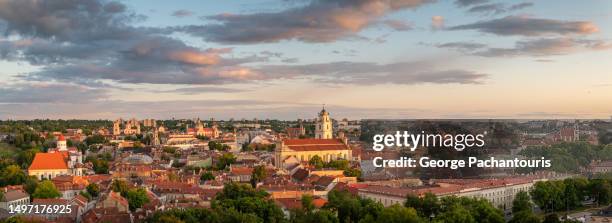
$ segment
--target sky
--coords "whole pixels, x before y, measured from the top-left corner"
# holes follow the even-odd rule
[[[0,119],[86,119],[151,118],[282,119],[313,118],[324,104],[333,118],[510,118],[535,119],[612,118],[612,2],[607,0],[532,0],[510,1],[482,0],[281,0],[208,1],[196,0],[171,1],[151,0],[111,1],[103,0],[0,0]]]

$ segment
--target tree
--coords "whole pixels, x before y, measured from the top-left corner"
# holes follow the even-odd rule
[[[146,220],[146,222],[153,223],[170,223],[174,222],[179,223],[217,223],[221,222],[221,215],[227,214],[229,215],[231,213],[217,213],[211,210],[203,208],[188,208],[186,209],[171,209],[164,211],[157,211]]]
[[[119,192],[122,196],[126,197],[129,189],[129,186],[127,182],[126,181],[117,179],[118,180],[114,180],[111,186],[111,189],[115,192]]]
[[[552,214],[550,214],[546,215],[545,219],[544,219],[543,223],[561,223],[561,220],[560,220],[558,215],[554,213]]]
[[[216,177],[212,174],[213,173],[208,171],[204,173],[200,176],[200,180],[203,181],[214,180],[215,178]]]
[[[93,183],[89,184],[86,188],[86,190],[91,196],[96,197],[99,195],[100,190],[99,186],[95,183]]]
[[[128,200],[129,208],[131,211],[135,211],[137,209],[141,207],[146,203],[149,202],[149,198],[148,198],[146,190],[141,188],[137,188],[139,189],[130,189],[126,194],[125,198]]]
[[[540,223],[540,219],[531,211],[520,211],[522,212],[513,213],[513,216],[509,223]]]
[[[598,205],[605,205],[609,203],[612,199],[612,186],[610,185],[610,181],[605,179],[593,179],[592,181],[591,179],[589,186],[590,190],[590,196],[595,199]]]
[[[85,139],[85,143],[88,145],[101,144],[103,144],[107,142],[106,138],[103,136],[98,134],[94,134],[94,135],[89,136]]]
[[[415,209],[411,208],[407,208],[396,204],[389,207],[383,209],[378,218],[376,222],[399,223],[417,223],[422,221],[417,214]]]
[[[438,221],[452,223],[475,223],[477,222],[467,209],[461,205],[455,204],[450,207],[447,211],[441,213],[441,214],[437,215],[435,219]]]
[[[26,181],[26,176],[19,166],[15,165],[9,165],[1,171],[0,172],[1,176],[0,177],[0,184],[1,186],[12,185],[17,185],[22,184]]]
[[[313,198],[312,196],[308,194],[304,194],[303,196],[302,194],[301,200],[302,208],[307,212],[311,212],[315,207],[313,203]]]
[[[265,191],[253,188],[249,185],[234,183],[229,183],[224,186],[223,191],[218,194],[212,204],[212,208],[219,212],[227,213],[234,212],[243,213],[238,215],[247,218],[248,222],[269,222],[276,223],[285,221],[283,212],[268,196],[270,195]],[[249,215],[255,216],[250,218]],[[237,221],[242,222],[242,219]]]
[[[432,193],[427,193],[421,198],[417,197],[414,195],[409,194],[404,204],[405,207],[410,207],[415,209],[422,217],[427,217],[438,212],[440,208],[440,202],[436,195]]]
[[[52,182],[48,180],[46,180],[39,183],[34,192],[32,195],[33,198],[57,198],[61,196],[61,194],[60,193]]]
[[[533,210],[533,204],[531,203],[531,199],[528,193],[524,191],[520,191],[522,192],[517,193],[513,201],[512,213],[516,213],[522,211],[529,211]]]
[[[257,166],[255,166],[252,173],[251,180],[252,187],[255,188],[258,182],[260,182],[264,179],[265,179],[267,174],[265,168],[265,166],[261,165]]]
[[[228,166],[232,164],[236,161],[236,157],[231,153],[225,153],[220,157],[219,158],[217,164],[217,169],[222,170],[223,170]]]
[[[80,194],[80,195],[86,198],[87,198],[88,201],[91,201],[92,199],[92,195],[90,194],[86,191],[82,191],[78,193]]]
[[[33,194],[38,185],[38,181],[36,177],[34,176],[27,176],[27,177],[24,183],[23,184],[25,191],[29,194]]]
[[[309,160],[309,164],[313,166],[318,169],[322,168],[324,167],[324,163],[322,159],[322,158],[317,155],[315,155]]]

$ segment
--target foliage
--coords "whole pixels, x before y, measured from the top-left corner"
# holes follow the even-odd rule
[[[108,142],[108,140],[103,136],[98,134],[94,134],[94,135],[89,136],[85,139],[85,143],[88,145],[100,144],[104,144]]]
[[[530,193],[533,200],[540,208],[547,212],[554,211],[559,211],[569,209],[575,209],[582,206],[582,201],[584,197],[589,198],[601,205],[609,204],[612,200],[612,188],[608,179],[596,179],[588,180],[581,178],[571,178],[563,180],[539,182],[536,183]]]
[[[0,171],[0,186],[12,185],[16,185],[23,184],[26,180],[26,176],[19,166],[13,164],[8,166],[4,168]]]
[[[119,192],[122,196],[126,197],[129,190],[129,186],[127,182],[123,180],[114,180],[111,185],[111,190],[113,190],[115,192]]]
[[[142,188],[138,188],[138,189],[129,189],[124,197],[128,200],[129,208],[132,212],[133,211],[141,207],[146,203],[149,202],[149,198],[148,198],[146,190]]]
[[[224,186],[223,191],[219,193],[213,201],[212,205],[213,209],[222,212],[228,212],[233,210],[245,214],[251,214],[261,221],[268,222],[283,222],[285,219],[282,211],[273,201],[268,198],[268,193],[262,190],[254,189],[249,185],[234,183],[229,183]]]
[[[99,188],[98,184],[94,183],[90,183],[86,188],[87,194],[88,192],[91,196],[96,197],[98,196],[100,192],[100,188]]]
[[[511,223],[540,223],[540,219],[531,211],[523,211],[515,213],[514,212],[512,219],[508,222]]]
[[[573,172],[578,173],[581,167],[585,167],[590,164],[594,160],[612,160],[612,146],[598,145],[592,145],[585,142],[577,142],[573,143],[563,143],[545,147],[530,147],[523,150],[518,154],[531,158],[539,158],[544,157],[551,160],[551,167],[545,169],[559,172]],[[522,168],[518,171],[527,172],[544,169],[542,168]]]
[[[46,180],[39,183],[34,192],[32,195],[33,198],[57,198],[61,196],[61,194],[60,193],[52,182],[48,180]]]
[[[324,163],[323,159],[317,155],[314,156],[309,159],[309,164],[313,166],[318,169],[323,168],[325,164]]]
[[[531,199],[528,193],[524,191],[520,191],[522,192],[517,193],[513,201],[512,212],[515,213],[522,211],[526,211],[533,210],[533,205],[531,201]]]
[[[236,157],[231,153],[224,153],[218,158],[216,166],[218,170],[223,170],[227,167],[232,164],[236,161]]]
[[[93,156],[88,156],[85,160],[85,162],[91,162],[93,165],[94,172],[97,174],[108,174],[109,170],[109,165],[107,160],[105,159],[101,159],[97,157]]]
[[[204,173],[200,176],[200,180],[203,181],[214,180],[215,178],[216,177],[212,174],[213,173],[208,171]]]
[[[209,146],[209,150],[225,151],[229,151],[231,147],[225,144],[214,141],[209,141],[208,146]]]

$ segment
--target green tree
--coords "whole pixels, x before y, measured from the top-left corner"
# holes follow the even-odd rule
[[[115,179],[111,185],[111,189],[115,192],[119,192],[122,196],[126,197],[129,190],[129,186],[127,182],[123,180]]]
[[[414,195],[408,195],[406,200],[404,204],[405,207],[410,207],[415,209],[422,216],[427,217],[438,212],[440,208],[440,202],[436,195],[432,193],[427,193],[421,198],[417,197]]]
[[[383,209],[378,218],[376,222],[397,223],[417,223],[422,222],[421,218],[417,215],[416,210],[412,208],[407,208],[396,204],[389,207]]]
[[[475,223],[477,222],[467,209],[460,205],[456,204],[451,206],[448,210],[436,216],[436,221],[452,223]]]
[[[61,196],[61,194],[60,193],[52,182],[48,180],[46,180],[39,183],[34,192],[32,195],[33,198],[57,198]]]
[[[510,223],[540,223],[540,219],[531,211],[520,211],[522,212],[513,213],[513,216],[509,222]]]
[[[223,191],[218,194],[212,204],[213,209],[220,212],[230,213],[232,210],[243,214],[239,215],[246,218],[250,221],[255,220],[251,217],[242,215],[244,214],[255,216],[258,222],[259,221],[276,223],[285,221],[284,215],[282,211],[273,201],[268,198],[269,194],[262,190],[254,189],[249,185],[234,183],[229,183],[224,186]]]
[[[19,166],[15,165],[10,165],[1,170],[0,172],[1,176],[0,177],[0,184],[1,186],[12,185],[17,185],[22,184],[26,181],[26,176]]]
[[[128,200],[129,208],[131,211],[135,211],[137,209],[142,207],[145,203],[149,202],[149,198],[148,198],[146,190],[141,188],[137,188],[139,189],[130,189],[126,194],[125,198]]]
[[[90,183],[86,188],[86,190],[91,196],[96,197],[99,195],[100,189],[98,185],[99,184],[94,183]]]
[[[309,160],[309,164],[313,166],[318,169],[322,168],[324,167],[324,163],[322,158],[317,155],[315,155]]]
[[[560,220],[558,215],[554,213],[552,214],[548,214],[544,219],[543,223],[561,223],[561,220]]]
[[[232,164],[236,161],[236,157],[231,153],[225,153],[219,157],[216,165],[218,170],[223,170],[227,167]]]
[[[27,177],[24,183],[23,182],[24,190],[29,194],[33,194],[35,191],[38,185],[38,181],[36,177],[34,176],[27,176]]]
[[[524,191],[520,191],[522,192],[517,193],[513,201],[512,213],[516,213],[522,211],[529,211],[533,210],[533,205],[531,201],[531,199],[528,193]]]
[[[255,166],[252,173],[251,180],[252,187],[256,188],[257,183],[262,181],[262,180],[266,178],[267,173],[265,169],[265,166],[261,165],[257,165],[259,166]]]
[[[203,181],[214,180],[215,178],[215,177],[212,172],[208,171],[204,173],[200,176],[200,180]]]
[[[607,205],[612,199],[612,188],[610,184],[610,181],[605,179],[594,179],[590,181],[589,186],[590,196],[595,199],[598,205]]]
[[[302,208],[307,212],[311,212],[315,207],[313,203],[313,198],[312,196],[308,194],[304,194],[303,196],[302,194],[301,200]]]

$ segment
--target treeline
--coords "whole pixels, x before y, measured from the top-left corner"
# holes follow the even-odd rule
[[[551,160],[553,166],[545,169],[560,172],[571,172],[576,173],[580,172],[581,168],[587,167],[593,160],[612,160],[612,145],[592,145],[585,142],[578,142],[574,143],[565,143],[548,146],[527,147],[518,154],[530,158],[539,159],[543,157]],[[543,169],[544,168],[520,168],[518,172],[530,172]]]
[[[0,132],[6,132],[4,128],[10,128],[26,126],[26,127],[31,128],[36,131],[43,131],[54,132],[52,131],[66,132],[66,129],[82,129],[86,133],[90,133],[93,131],[102,127],[112,127],[112,121],[106,120],[64,120],[36,119],[34,120],[0,120]]]
[[[450,196],[439,198],[430,192],[420,197],[412,195],[408,195],[404,203],[384,207],[381,203],[354,195],[346,191],[331,191],[328,195],[328,201],[322,208],[315,208],[312,196],[306,195],[301,198],[301,207],[289,210],[289,216],[285,217],[281,208],[275,204],[266,192],[244,184],[231,183],[226,184],[222,192],[213,200],[211,209],[191,208],[183,210],[175,209],[159,212],[148,218],[146,222],[155,223],[167,222],[186,223],[202,222],[206,223],[265,222],[307,223],[311,222],[324,223],[354,223],[397,222],[420,223],[428,222],[469,223],[483,222],[492,223],[505,223],[504,213],[500,209],[493,207],[490,202],[482,198],[474,198]],[[578,178],[559,181],[551,181],[537,182],[531,192],[519,192],[514,199],[512,211],[513,215],[509,222],[516,223],[537,223],[576,222],[571,220],[562,221],[553,211],[572,210],[581,207],[584,201],[589,200],[603,205],[611,203],[611,193],[610,180],[602,179],[589,180]],[[535,204],[547,214],[543,217],[534,214]]]
[[[534,202],[545,212],[572,210],[583,206],[583,203],[588,202],[598,205],[606,205],[612,203],[612,181],[610,178],[606,179],[593,179],[589,180],[584,178],[572,178],[559,181],[544,181],[536,183],[530,193],[531,196]]]
[[[301,198],[302,207],[290,210],[289,218],[285,217],[281,208],[277,206],[265,191],[254,189],[249,185],[231,183],[226,185],[221,193],[213,200],[211,209],[192,208],[183,210],[175,209],[156,213],[146,220],[151,223],[166,222],[183,222],[187,223],[196,222],[214,223],[237,222],[247,223],[252,222],[277,222],[298,223],[315,222],[319,223],[380,222],[411,222],[418,223],[431,221],[436,222],[504,222],[503,213],[484,199],[479,199],[452,197],[446,197],[439,200],[434,194],[429,194],[422,198],[414,197],[409,197],[403,205],[393,205],[385,208],[381,203],[368,199],[356,196],[346,191],[331,191],[328,196],[328,202],[320,209],[315,209],[311,196],[305,196]]]

